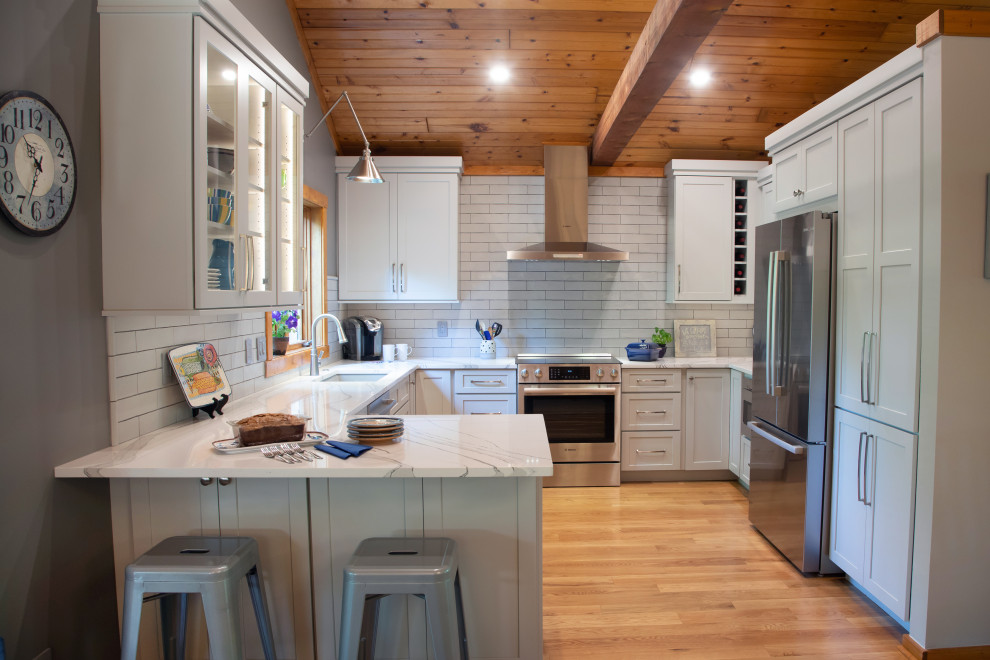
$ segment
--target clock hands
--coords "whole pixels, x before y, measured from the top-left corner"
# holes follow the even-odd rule
[[[37,149],[26,140],[25,143],[26,152],[33,162],[35,170],[34,172],[32,186],[27,199],[27,203],[30,209],[31,200],[39,177],[43,170],[42,165],[43,155],[39,158],[36,157]]]

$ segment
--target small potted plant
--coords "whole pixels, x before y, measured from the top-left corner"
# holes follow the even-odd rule
[[[659,356],[661,359],[665,355],[667,344],[672,343],[672,335],[666,330],[655,327],[652,337],[653,343],[658,344],[660,348]]]
[[[299,314],[298,310],[293,309],[285,311],[273,311],[271,315],[272,321],[272,327],[273,347],[272,351],[274,355],[285,355],[289,342],[288,334],[293,330],[298,327]]]

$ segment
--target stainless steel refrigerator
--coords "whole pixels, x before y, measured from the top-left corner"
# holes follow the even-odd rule
[[[756,227],[753,352],[753,374],[749,518],[752,524],[803,573],[841,573],[828,558],[827,545],[830,480],[829,465],[833,307],[832,244],[834,215],[815,211]]]

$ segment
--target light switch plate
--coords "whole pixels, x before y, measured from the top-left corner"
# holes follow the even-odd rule
[[[437,337],[448,337],[448,325],[447,321],[437,321]]]
[[[245,338],[245,364],[249,365],[257,362],[257,354],[254,341],[250,338]]]
[[[256,339],[256,350],[259,362],[267,360],[267,353],[266,338],[263,336],[258,336]]]

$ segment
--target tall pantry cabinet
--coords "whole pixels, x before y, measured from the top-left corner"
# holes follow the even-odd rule
[[[137,0],[105,0],[100,3],[101,182],[104,306],[105,312],[183,312],[206,309],[260,308],[302,303],[305,261],[302,225],[302,112],[309,84],[230,3],[161,0],[153,5]]]

